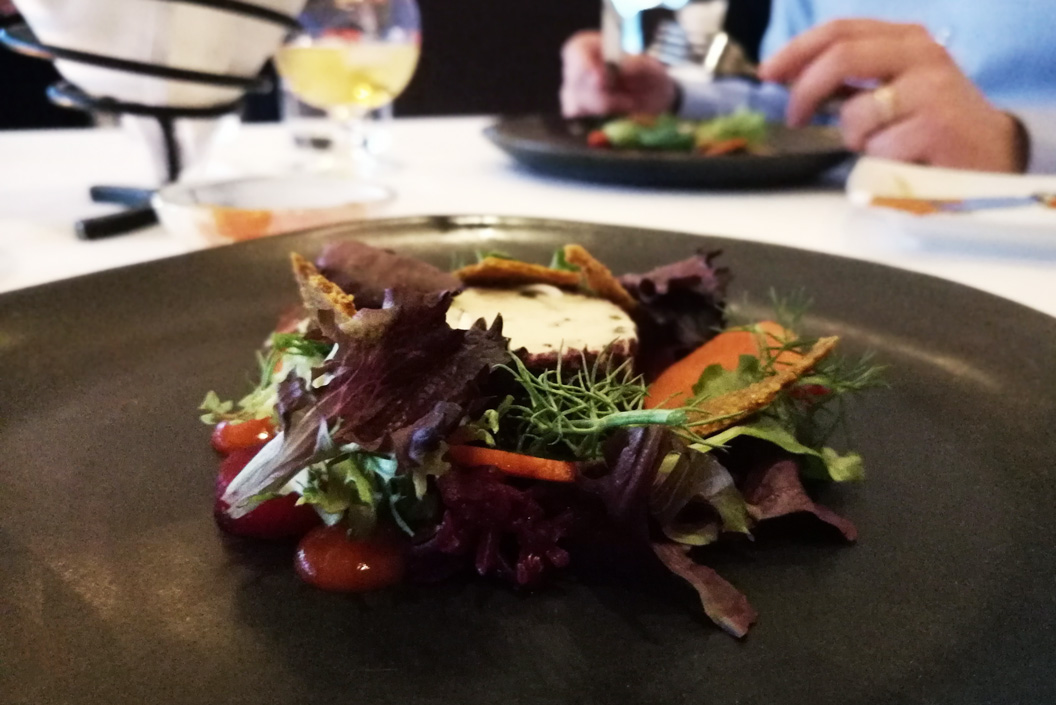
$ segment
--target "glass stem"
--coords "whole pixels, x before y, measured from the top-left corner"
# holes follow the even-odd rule
[[[370,170],[371,164],[371,156],[368,149],[368,124],[362,111],[356,108],[344,107],[331,109],[331,117],[340,127],[338,138],[339,140],[335,154],[339,162],[339,168],[343,166],[358,174],[362,174]]]

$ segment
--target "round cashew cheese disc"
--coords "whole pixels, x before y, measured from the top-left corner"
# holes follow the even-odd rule
[[[619,357],[632,356],[637,344],[637,326],[625,311],[608,300],[571,293],[549,285],[536,284],[514,288],[467,288],[453,299],[446,319],[452,328],[467,329],[483,317],[489,326],[501,313],[503,324],[503,334],[510,339],[510,351],[523,350],[528,360],[543,363],[551,359],[555,364],[559,356],[593,357],[607,350]]]

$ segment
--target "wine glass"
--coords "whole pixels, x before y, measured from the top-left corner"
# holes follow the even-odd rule
[[[275,63],[290,92],[308,105],[324,111],[341,128],[335,131],[337,141],[332,152],[337,160],[336,170],[361,175],[370,173],[376,165],[367,147],[366,115],[389,104],[408,86],[417,65],[420,51],[420,15],[416,0],[309,0],[299,18],[303,29],[294,34],[277,53]]]

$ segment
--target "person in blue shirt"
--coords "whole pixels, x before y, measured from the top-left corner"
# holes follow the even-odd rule
[[[605,70],[597,32],[578,33],[566,43],[562,53],[564,73],[560,99],[565,116],[674,111],[686,117],[703,118],[744,107],[760,110],[775,120],[782,116],[792,125],[804,125],[833,105],[832,98],[845,98],[838,108],[838,124],[848,148],[869,155],[938,166],[1008,172],[1056,172],[1056,26],[1047,0],[953,2],[945,0],[774,0],[770,22],[761,47],[760,86],[733,80],[675,82],[660,63],[646,55],[625,58],[614,82]]]

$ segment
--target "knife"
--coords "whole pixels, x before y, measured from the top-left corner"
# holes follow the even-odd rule
[[[634,0],[602,0],[601,32],[602,58],[605,65],[605,79],[607,88],[615,88],[619,78],[619,66],[624,56],[640,54],[644,49],[644,41],[640,13]],[[650,0],[638,0],[648,4]]]
[[[75,233],[79,239],[91,241],[126,234],[156,224],[159,219],[150,203],[154,190],[141,188],[113,186],[92,186],[89,191],[92,202],[125,205],[129,210],[79,220],[75,224]]]
[[[602,0],[601,17],[601,43],[602,57],[611,74],[615,72],[623,55],[622,37],[623,33],[623,18],[612,0]]]
[[[870,201],[870,205],[900,210],[919,215],[926,215],[940,213],[966,213],[990,209],[997,209],[1038,205],[1056,209],[1056,193],[1036,193],[1024,196],[985,197],[962,199],[930,199],[907,197],[896,197],[874,196]]]

